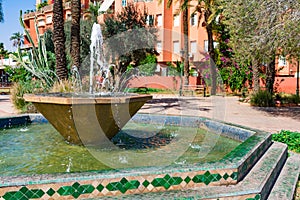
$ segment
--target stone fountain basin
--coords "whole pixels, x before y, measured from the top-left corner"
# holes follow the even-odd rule
[[[24,99],[28,102],[32,102],[37,109],[55,128],[69,143],[80,145],[84,144],[87,145],[101,145],[110,144],[109,140],[115,136],[123,127],[148,100],[152,99],[151,95],[128,94],[122,93],[104,93],[96,95],[83,94],[77,95],[68,93],[64,94],[60,93],[47,93],[43,94],[25,94]]]
[[[231,190],[229,185],[236,185],[244,178],[266,151],[272,143],[271,138],[271,134],[257,130],[237,125],[195,116],[177,116],[145,114],[137,114],[130,120],[135,123],[161,124],[186,127],[199,127],[202,123],[210,130],[214,131],[219,134],[238,140],[243,141],[240,145],[220,160],[209,163],[184,164],[164,166],[137,167],[121,169],[72,173],[41,174],[14,176],[0,176],[0,198],[20,196],[22,197],[46,199],[85,198],[106,198],[106,196],[116,196],[122,199],[123,195],[138,194],[143,195],[150,192],[161,192],[178,191],[180,197],[180,192],[196,191],[200,188],[206,187],[211,190],[215,186],[227,185],[225,189]],[[0,119],[0,127],[12,126],[17,124],[40,123],[46,121],[39,115],[32,115],[28,116],[23,116],[6,119]],[[246,194],[250,196],[252,195],[251,199],[259,199],[254,197],[256,192],[250,188],[246,190]],[[242,199],[245,193],[238,191],[235,195]]]

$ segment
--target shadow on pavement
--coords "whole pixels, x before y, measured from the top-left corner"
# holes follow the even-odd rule
[[[255,110],[262,111],[267,114],[274,117],[278,116],[285,117],[289,117],[299,121],[300,119],[300,108],[299,106],[295,107],[297,106],[293,107],[253,107]]]

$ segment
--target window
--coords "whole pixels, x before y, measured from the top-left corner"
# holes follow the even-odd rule
[[[208,52],[208,40],[205,40],[204,43],[204,51],[207,52]],[[215,49],[218,45],[218,42],[213,41],[215,42],[213,42],[214,47]]]
[[[198,22],[198,19],[197,14],[193,13],[191,16],[190,20],[191,26],[196,26]]]
[[[190,44],[191,51],[189,52],[193,53],[197,53],[197,42],[195,41],[191,41]]]
[[[42,19],[40,20],[38,20],[38,26],[44,26],[45,25],[45,21]]]
[[[52,23],[52,15],[48,15],[46,18],[46,22],[47,24]]]
[[[154,25],[154,16],[152,15],[147,15],[146,21],[147,25],[151,26]]]
[[[122,5],[123,7],[127,6],[127,0],[122,0]]]
[[[162,26],[163,24],[162,15],[160,14],[158,15],[157,16],[157,26]]]
[[[67,10],[66,16],[66,20],[72,20],[72,16],[70,11],[68,12]]]
[[[180,19],[178,14],[176,15],[174,15],[173,18],[173,25],[174,27],[178,27],[180,24]]]
[[[162,45],[161,41],[158,41],[157,44],[157,52],[160,53],[162,52]]]
[[[173,53],[179,55],[180,55],[180,46],[179,41],[173,41]]]
[[[279,56],[278,61],[278,66],[286,66],[287,65],[286,58],[283,56]]]

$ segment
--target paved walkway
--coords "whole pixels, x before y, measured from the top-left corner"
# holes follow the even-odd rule
[[[249,106],[249,104],[242,103],[238,101],[238,97],[210,97],[206,98],[200,97],[178,97],[170,95],[161,95],[154,95],[153,100],[144,105],[142,109],[138,112],[143,113],[148,113],[182,115],[193,115],[207,117],[224,121],[248,127],[262,130],[273,133],[278,132],[281,130],[288,130],[300,132],[300,107],[278,108],[258,108]],[[11,103],[9,95],[0,95],[0,117],[5,117],[19,114],[18,113]]]
[[[207,117],[224,121],[252,128],[274,133],[283,130],[300,131],[300,107],[280,108],[261,108],[253,107],[248,104],[239,102],[238,97],[211,97],[207,98],[199,97],[191,97],[175,98],[170,96],[156,95],[153,100],[146,104],[140,112],[147,113],[168,114],[172,114],[193,115]]]

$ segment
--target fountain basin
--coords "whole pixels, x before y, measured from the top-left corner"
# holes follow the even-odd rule
[[[143,95],[131,94],[115,93],[111,95],[104,94],[98,95],[92,95],[88,96],[71,94],[48,93],[46,94],[25,94],[24,99],[28,102],[32,102],[37,109],[55,128],[68,142],[79,145],[83,144],[94,145],[105,145],[110,139],[116,135],[119,131],[136,113],[148,100],[152,99],[152,95]]]
[[[163,120],[165,126],[166,125],[189,127],[198,127],[204,124],[208,129],[225,136],[242,141],[242,143],[220,160],[206,163],[184,164],[162,166],[134,167],[113,170],[91,171],[86,171],[74,173],[39,174],[31,175],[9,176],[0,176],[0,198],[9,199],[23,199],[18,197],[47,199],[51,198],[55,199],[74,198],[92,198],[108,196],[117,196],[121,195],[140,194],[142,195],[150,192],[159,192],[178,191],[180,196],[180,191],[201,187],[212,187],[222,185],[234,185],[241,181],[269,147],[272,143],[270,134],[258,130],[248,129],[244,127],[217,121],[209,119],[189,116],[172,116],[137,114],[130,121],[134,123],[154,124],[161,125]],[[34,123],[36,122],[45,121],[41,116],[29,115],[30,121]],[[250,190],[245,193],[250,197],[254,198],[257,194]],[[236,194],[244,197],[244,193]],[[162,155],[156,159],[161,160]],[[29,116],[23,116],[27,120]]]

